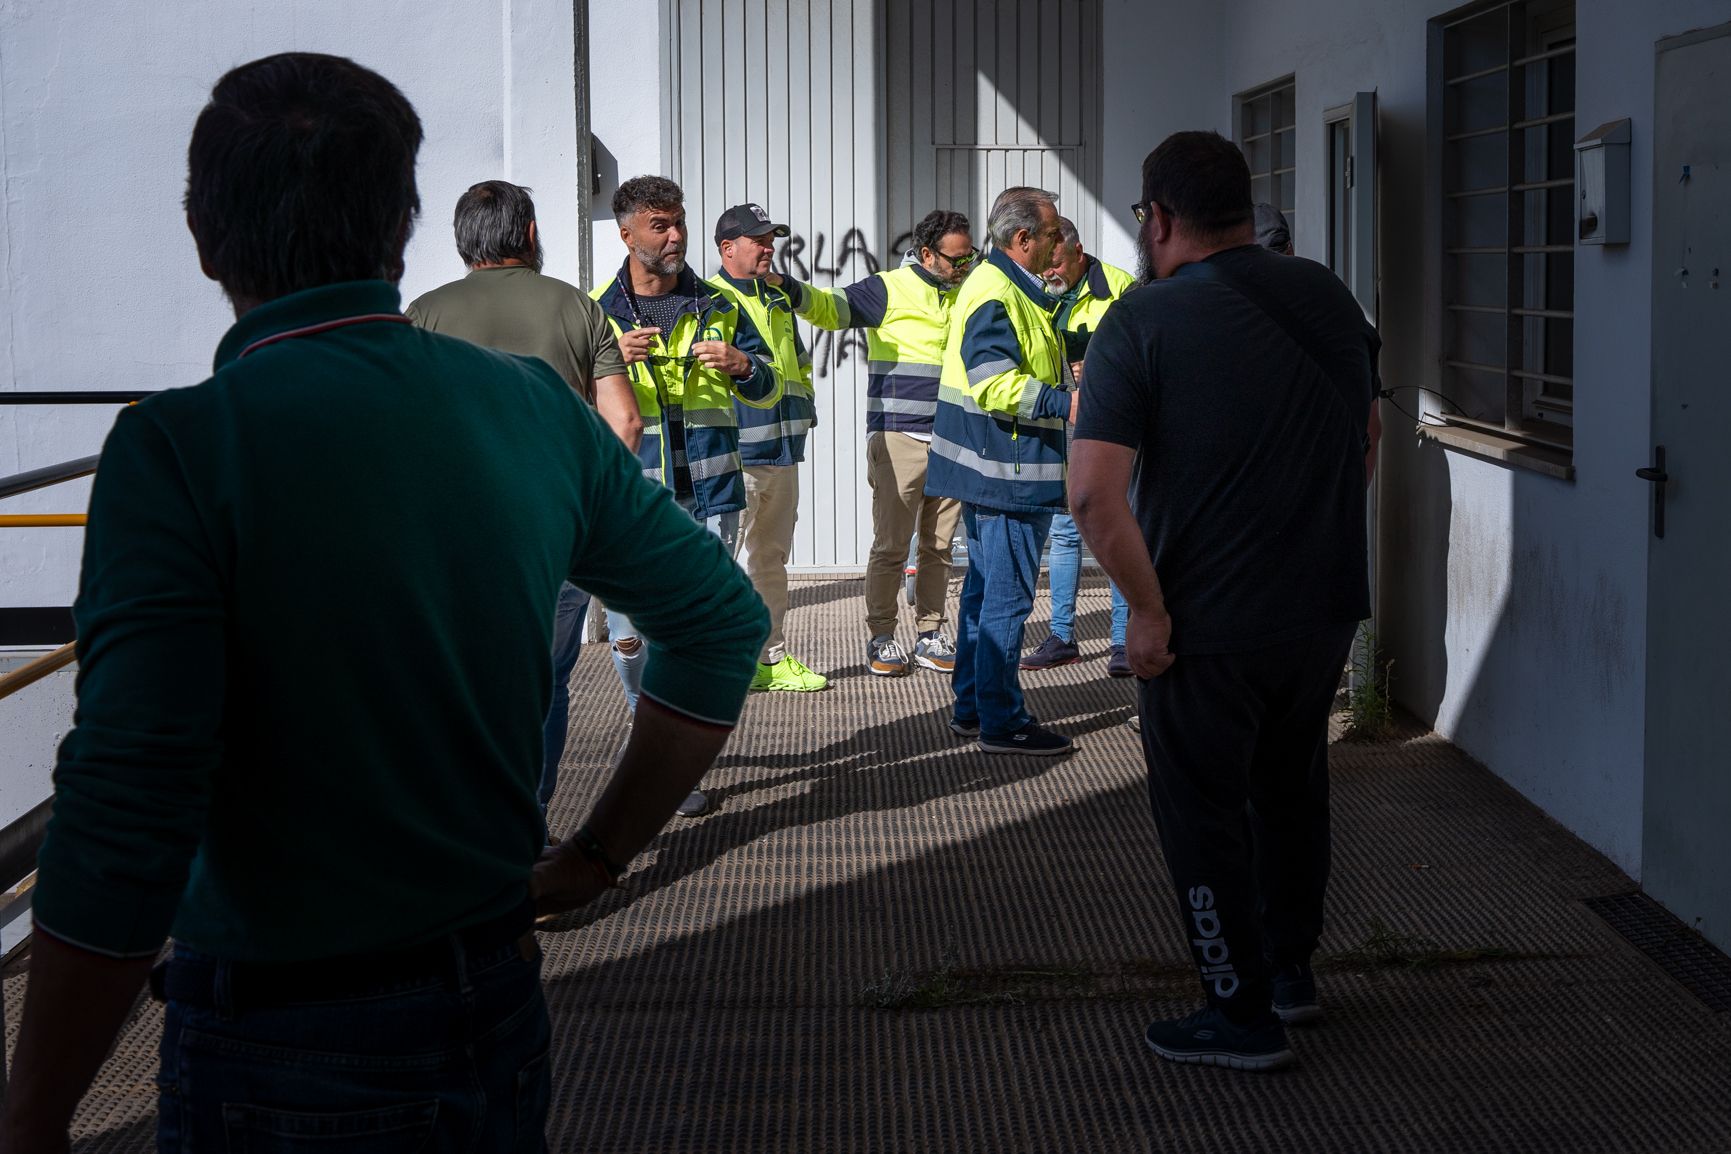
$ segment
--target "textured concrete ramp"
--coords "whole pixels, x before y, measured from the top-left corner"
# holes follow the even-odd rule
[[[865,674],[858,581],[800,582],[790,623],[793,652],[835,678],[824,695],[759,695],[708,785],[720,811],[697,821],[676,820],[639,864],[630,886],[543,938],[555,1035],[556,1107],[549,1134],[553,1151],[1731,1151],[1731,1015],[1712,1012],[1582,906],[1581,899],[1630,889],[1627,878],[1447,744],[1415,732],[1389,744],[1335,746],[1336,856],[1322,983],[1327,1023],[1293,1035],[1300,1063],[1272,1076],[1170,1066],[1145,1051],[1140,1034],[1148,1019],[1187,1012],[1197,1000],[1145,797],[1138,740],[1125,726],[1133,688],[1104,678],[1105,590],[1091,581],[1082,598],[1085,663],[1023,678],[1038,716],[1081,740],[1077,755],[1056,761],[983,757],[946,730],[946,684],[930,672],[887,682]],[[144,1008],[81,1117],[81,1151],[148,1150],[156,1011]],[[582,657],[573,698],[575,727],[554,825],[574,824],[623,734],[622,699],[603,651]],[[8,1009],[15,1014],[23,979],[7,980]]]

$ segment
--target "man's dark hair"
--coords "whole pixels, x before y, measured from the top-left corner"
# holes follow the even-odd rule
[[[617,223],[623,224],[626,219],[640,211],[671,211],[684,207],[683,190],[673,181],[662,176],[645,175],[631,178],[620,185],[612,198],[612,210]]]
[[[1145,158],[1142,170],[1143,200],[1157,203],[1173,215],[1180,226],[1198,240],[1209,242],[1250,223],[1254,215],[1249,170],[1240,148],[1214,131],[1185,131],[1172,134]]]
[[[535,247],[529,241],[529,225],[535,221],[535,210],[529,188],[500,180],[489,180],[472,185],[458,200],[454,215],[455,242],[460,257],[467,266],[496,265],[513,258],[534,263]]]
[[[265,301],[323,284],[366,279],[400,280],[402,248],[420,206],[413,167],[423,134],[417,114],[398,89],[385,78],[345,58],[313,53],[283,53],[241,65],[220,78],[195,124],[188,151],[188,175],[184,206],[203,259],[232,300]]]
[[[940,251],[939,247],[942,237],[954,233],[969,233],[971,228],[969,218],[963,213],[939,209],[930,212],[914,227],[913,238],[916,253],[925,249]]]

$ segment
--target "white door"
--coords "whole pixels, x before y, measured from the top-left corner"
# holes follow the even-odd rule
[[[1649,555],[1646,745],[1642,883],[1651,895],[1721,948],[1731,948],[1731,715],[1725,696],[1731,681],[1731,602],[1724,587],[1731,564],[1731,455],[1724,450],[1724,430],[1731,426],[1731,395],[1725,365],[1731,321],[1731,102],[1724,97],[1731,80],[1731,24],[1660,43],[1654,116],[1653,459],[1644,466],[1645,480],[1629,479],[1654,490]]]

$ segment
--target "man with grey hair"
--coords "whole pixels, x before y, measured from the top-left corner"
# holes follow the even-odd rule
[[[469,275],[417,297],[404,312],[418,326],[506,352],[537,357],[549,364],[635,453],[642,435],[642,423],[617,341],[602,309],[576,286],[542,274],[543,249],[529,188],[493,179],[473,185],[459,198],[453,219],[456,247]],[[552,644],[553,696],[544,731],[543,769],[537,796],[544,814],[555,789],[569,724],[569,679],[578,657],[589,595],[567,582],[559,594]]]
[[[950,728],[960,736],[977,737],[983,752],[1057,756],[1073,749],[1072,739],[1045,729],[1025,710],[1017,675],[1024,629],[1032,605],[1041,556],[1054,514],[1065,510],[1066,428],[1075,411],[1065,341],[1053,324],[1053,304],[1042,279],[1061,236],[1054,194],[1033,187],[1013,187],[998,195],[986,224],[994,247],[980,269],[964,282],[951,309],[926,493],[961,500],[970,564],[961,594]]]

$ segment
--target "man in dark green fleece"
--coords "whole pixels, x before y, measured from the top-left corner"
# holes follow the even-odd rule
[[[531,919],[586,903],[614,881],[710,765],[738,716],[768,624],[766,611],[720,543],[681,510],[550,367],[412,327],[398,311],[402,253],[418,206],[413,169],[422,129],[412,107],[385,79],[339,57],[287,53],[238,67],[218,82],[192,133],[186,210],[205,273],[220,282],[239,319],[218,346],[212,379],[124,410],[108,439],[93,494],[76,615],[81,666],[77,722],[59,752],[53,821],[42,853],[28,994],[0,1136],[4,1152],[66,1150],[68,1122],[170,931],[175,953],[151,980],[166,1002],[158,1138],[160,1149],[260,1148],[335,1137],[372,1150],[382,1135],[422,1151],[539,1149],[548,1095],[548,1027]],[[602,596],[636,621],[651,650],[631,743],[585,826],[545,857],[535,793],[550,691],[549,639],[562,580]]]

